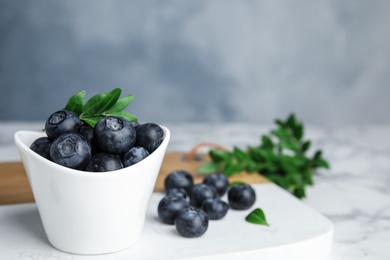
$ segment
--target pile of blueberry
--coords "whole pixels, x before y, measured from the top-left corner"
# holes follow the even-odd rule
[[[160,201],[157,209],[160,220],[166,224],[175,225],[176,229],[180,235],[191,238],[203,235],[207,230],[209,220],[218,220],[224,218],[227,213],[229,208],[237,210],[245,210],[250,208],[255,203],[256,197],[254,189],[250,186],[245,184],[241,184],[230,186],[228,179],[224,175],[216,173],[206,176],[201,184],[194,184],[193,178],[191,174],[184,170],[177,170],[170,173],[165,180],[165,185],[166,195]],[[220,198],[227,193],[228,204]]]
[[[131,122],[122,117],[108,116],[101,118],[93,128],[87,124],[83,123],[75,113],[65,110],[61,110],[52,114],[47,120],[45,126],[47,137],[42,137],[37,139],[31,144],[30,148],[37,153],[46,158],[58,164],[74,169],[92,172],[98,172],[113,171],[130,166],[142,160],[158,148],[163,140],[163,130],[159,125],[152,123],[139,124],[136,122]]]

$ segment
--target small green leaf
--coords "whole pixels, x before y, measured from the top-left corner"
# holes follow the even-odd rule
[[[298,141],[302,139],[304,134],[304,128],[302,124],[301,123],[297,123],[294,128],[294,136]]]
[[[80,115],[84,106],[84,99],[86,92],[87,91],[82,91],[73,95],[68,101],[64,109],[75,113],[78,115]]]
[[[89,125],[93,128],[94,128],[97,122],[102,118],[104,117],[101,116],[97,116],[93,117],[80,117],[80,119]]]
[[[262,225],[269,226],[268,222],[267,221],[264,213],[262,209],[261,208],[257,208],[251,212],[245,219],[246,221],[251,223],[256,224]]]
[[[236,174],[242,171],[243,169],[242,165],[238,164],[239,163],[227,162],[223,171],[223,174],[228,177],[229,176]]]
[[[218,149],[212,149],[209,151],[209,155],[212,159],[212,160],[217,162],[224,161],[226,162],[231,161],[231,156],[230,152]]]
[[[288,134],[287,130],[283,129],[277,129],[270,132],[275,136],[279,138],[289,138],[289,132]]]
[[[301,150],[303,153],[307,151],[310,147],[311,145],[311,141],[307,141],[303,143],[301,149]]]
[[[119,111],[115,112],[111,112],[103,113],[104,116],[112,116],[121,117],[126,119],[131,122],[136,122],[137,120],[137,118],[133,115],[132,114],[125,111]]]
[[[132,94],[127,96],[126,96],[118,100],[115,105],[110,108],[109,112],[118,112],[124,110],[131,102],[134,98],[134,95]]]
[[[234,156],[239,160],[237,161],[243,162],[250,163],[252,162],[251,158],[247,153],[240,149],[236,147],[233,148],[233,152]]]
[[[198,169],[198,173],[203,174],[209,174],[218,172],[220,170],[221,164],[216,162],[212,162],[212,161],[204,164],[200,167]]]
[[[328,162],[322,159],[314,161],[314,165],[315,167],[319,167],[329,169],[330,167]]]
[[[84,106],[83,110],[80,116],[84,116],[86,117],[98,115],[99,111],[101,111],[105,97],[108,94],[102,93],[95,95],[88,100]]]

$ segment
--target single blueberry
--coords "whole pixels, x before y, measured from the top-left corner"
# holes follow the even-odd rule
[[[203,210],[207,215],[210,220],[217,220],[221,219],[226,215],[229,208],[228,204],[225,202],[219,199],[218,198],[214,199],[209,198],[204,200],[201,206],[201,210]]]
[[[223,196],[225,194],[229,187],[229,182],[225,175],[215,173],[207,176],[204,178],[203,183],[214,187],[217,191],[219,196]]]
[[[158,206],[158,216],[163,223],[170,224],[174,224],[174,221],[178,211],[189,205],[188,201],[181,197],[180,196],[168,195],[161,199]]]
[[[103,172],[112,171],[120,169],[124,168],[123,167],[122,161],[119,155],[106,153],[99,153],[92,156],[86,168],[86,171],[93,172]]]
[[[165,180],[165,190],[168,190],[172,188],[183,188],[189,193],[191,188],[193,184],[193,179],[192,175],[188,172],[184,170],[177,170],[168,174],[168,175]]]
[[[218,194],[215,188],[211,186],[202,183],[200,184],[193,185],[190,194],[190,202],[191,206],[193,206],[199,208],[202,204],[205,199],[210,198],[215,199],[213,198],[218,198]]]
[[[138,146],[134,147],[133,147],[128,151],[124,154],[123,159],[123,163],[125,167],[127,167],[135,164],[146,158],[149,154],[149,153],[145,148]]]
[[[56,163],[64,166],[70,168],[81,170],[83,170],[88,163],[91,157],[91,147],[89,143],[82,135],[75,133],[65,133],[56,138],[53,142],[50,149],[50,158]]]
[[[166,194],[168,195],[172,195],[179,196],[185,199],[187,199],[188,195],[187,191],[183,188],[172,188],[167,190],[166,189]]]
[[[94,130],[91,126],[87,124],[83,124],[81,130],[80,129],[80,134],[86,138],[90,144],[91,145],[92,153],[92,154],[96,154],[101,152],[100,148],[99,148],[93,133]]]
[[[137,133],[136,142],[135,146],[141,146],[145,148],[151,154],[153,151],[157,149],[162,142],[163,141],[164,133],[162,129],[159,125],[152,123],[144,123],[146,124],[139,125],[136,129],[136,135]]]
[[[52,114],[47,120],[45,126],[45,130],[47,135],[49,139],[53,140],[58,137],[62,134],[69,132],[73,133],[77,133],[80,131],[82,124],[80,118],[73,112],[65,110],[61,110]]]
[[[94,128],[94,135],[97,142],[99,146],[104,152],[116,154],[122,154],[130,150],[133,146],[135,142],[136,138],[136,132],[134,128],[129,121],[123,118],[119,117],[108,116],[104,117],[98,121]]]
[[[185,207],[178,212],[175,221],[175,226],[178,233],[184,237],[193,238],[201,236],[207,231],[208,227],[208,222],[209,222],[208,218],[204,212],[196,208],[190,207]]]
[[[50,149],[52,142],[46,137],[42,137],[37,139],[31,144],[30,149],[37,153],[43,157],[50,160]]]
[[[256,194],[254,190],[251,186],[245,184],[242,184],[231,187],[228,192],[228,198],[229,204],[232,209],[240,210],[244,210],[248,209],[252,206],[253,206],[256,200]]]

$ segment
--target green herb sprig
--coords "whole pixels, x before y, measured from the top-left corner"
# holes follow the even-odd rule
[[[97,94],[92,97],[86,102],[84,101],[86,93],[86,91],[82,91],[75,94],[69,99],[64,109],[71,111],[77,114],[82,121],[86,123],[92,127],[94,127],[98,121],[102,118],[106,116],[117,116],[122,117],[130,121],[137,121],[137,118],[132,114],[123,110],[130,104],[134,97],[134,95],[132,94],[119,99],[122,91],[120,88],[114,88],[111,92],[107,93],[103,93]]]
[[[256,224],[262,225],[269,226],[269,224],[266,219],[266,217],[262,209],[260,208],[256,208],[250,213],[249,213],[245,219],[246,221],[251,223]]]
[[[292,114],[284,121],[278,119],[275,121],[277,128],[273,129],[269,135],[262,135],[260,144],[256,146],[248,146],[246,151],[234,146],[233,151],[227,151],[215,149],[210,150],[209,154],[211,161],[201,166],[198,171],[201,173],[207,174],[220,171],[226,176],[230,176],[245,171],[252,173],[260,173],[267,178],[293,194],[300,199],[306,197],[305,190],[306,186],[313,185],[313,174],[317,168],[324,168],[329,169],[330,167],[327,161],[323,159],[321,150],[317,150],[311,158],[306,154],[311,145],[311,140],[304,140],[304,127],[302,123],[297,120],[294,114]]]

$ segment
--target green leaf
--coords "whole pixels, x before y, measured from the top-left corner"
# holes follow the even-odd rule
[[[86,92],[87,91],[82,91],[73,95],[68,101],[64,109],[75,113],[78,115],[80,115],[84,106],[84,99]]]
[[[322,159],[314,161],[314,165],[315,167],[319,167],[329,169],[330,167],[328,162]]]
[[[262,225],[269,226],[268,222],[267,221],[264,213],[262,209],[260,208],[255,208],[245,219],[246,221],[251,223],[256,224]]]
[[[307,151],[310,147],[311,145],[311,141],[307,141],[303,143],[301,149],[301,150],[303,153]]]
[[[99,120],[103,118],[103,116],[96,116],[94,117],[85,117],[79,118],[83,121],[89,125],[93,128],[94,128],[96,124]]]
[[[226,162],[231,161],[232,156],[231,156],[230,152],[218,149],[211,149],[209,152],[209,156],[210,156],[212,160],[217,162],[224,161]]]
[[[267,137],[269,136],[263,135],[262,138],[262,147],[265,149],[273,149],[274,145],[271,139],[272,138]]]
[[[252,162],[251,158],[247,153],[240,149],[236,147],[233,148],[233,152],[234,156],[239,160],[237,161],[243,162],[250,163]]]
[[[137,120],[137,118],[132,114],[125,111],[118,111],[116,112],[111,112],[103,113],[104,116],[112,116],[121,117],[126,119],[131,122],[136,122]]]
[[[223,171],[223,174],[228,177],[229,176],[239,173],[243,170],[243,166],[237,163],[229,162],[228,163],[227,162]]]
[[[289,138],[289,134],[286,129],[277,129],[270,132],[275,136],[279,138]]]
[[[221,164],[216,162],[212,162],[212,161],[204,164],[198,168],[198,173],[203,174],[209,174],[218,172],[220,170]]]
[[[110,108],[109,112],[113,113],[114,112],[118,112],[124,110],[131,102],[134,98],[134,95],[132,94],[130,95],[128,95],[118,100],[115,105]]]
[[[118,100],[121,93],[121,88],[117,88],[106,94],[106,93],[97,94],[90,99],[89,99],[85,105],[83,111],[81,115],[86,116],[96,116],[102,114],[102,113],[107,111],[115,105]]]
[[[286,122],[286,124],[290,129],[294,129],[296,125],[296,119],[294,114],[292,114],[294,113],[290,114]]]

